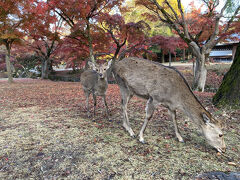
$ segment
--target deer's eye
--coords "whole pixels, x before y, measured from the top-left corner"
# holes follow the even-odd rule
[[[107,68],[103,69],[106,70],[106,69]]]
[[[219,137],[223,137],[223,134],[219,134]]]
[[[98,71],[98,69],[95,70]]]

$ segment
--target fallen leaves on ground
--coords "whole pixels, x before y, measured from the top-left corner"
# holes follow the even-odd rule
[[[180,177],[184,179],[190,179],[200,172],[213,171],[239,171],[240,155],[240,147],[239,143],[240,137],[239,110],[220,110],[212,105],[211,100],[214,94],[213,92],[194,92],[199,99],[213,115],[225,121],[225,138],[228,152],[223,155],[217,155],[215,150],[206,144],[193,122],[188,120],[180,111],[176,114],[185,143],[178,143],[175,137],[173,125],[168,116],[167,109],[159,105],[144,134],[146,144],[139,143],[137,139],[129,136],[122,126],[122,116],[119,89],[117,85],[109,85],[107,93],[107,100],[111,114],[110,122],[105,115],[103,104],[100,97],[98,97],[97,113],[95,117],[87,118],[84,95],[80,83],[68,82],[55,82],[47,80],[19,80],[10,84],[0,79],[0,179],[29,179],[33,178],[54,179],[64,178],[73,179],[175,179]],[[145,101],[135,97],[130,102],[128,106],[129,117],[131,125],[136,134],[140,131],[145,115]],[[92,97],[90,103],[92,113],[93,111]]]

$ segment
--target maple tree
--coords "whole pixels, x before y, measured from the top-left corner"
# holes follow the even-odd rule
[[[105,38],[105,33],[98,25],[97,18],[103,13],[109,13],[115,7],[120,6],[123,0],[97,0],[99,1],[91,0],[84,1],[72,0],[49,0],[48,3],[51,8],[59,15],[70,28],[70,33],[69,37],[79,42],[84,47],[82,48],[85,52],[87,46],[89,53],[89,58],[85,60],[91,59],[91,61],[95,62],[94,55],[99,52],[96,52],[98,48],[103,49],[107,46],[103,44],[107,42]],[[96,38],[99,41],[95,41]]]
[[[15,57],[15,46],[17,46],[17,44],[14,44],[14,48],[11,49],[11,53],[10,57],[11,67],[12,75],[14,76],[17,72],[18,69],[22,67],[21,66]],[[2,71],[7,72],[6,61],[6,51],[4,46],[1,47],[5,50],[1,50],[0,48],[0,71]],[[8,77],[7,73],[5,77],[7,77],[8,79]]]
[[[129,0],[125,3],[126,5],[124,6],[128,9],[125,11],[121,12],[123,15],[126,22],[135,22],[143,21],[147,23],[150,27],[151,28],[148,33],[149,36],[161,35],[166,36],[173,36],[173,34],[170,28],[162,23],[160,23],[156,24],[156,20],[151,18],[153,17],[151,16],[152,12],[148,9],[142,6],[136,6],[136,0]],[[173,4],[173,8],[176,9],[177,7],[175,0],[170,0],[171,4]],[[158,2],[161,4],[165,0],[159,0]]]
[[[56,52],[58,55],[59,59],[66,62],[67,67],[71,67],[75,70],[76,67],[83,67],[87,68],[86,62],[90,59],[89,56],[90,53],[87,39],[81,39],[80,36],[76,36],[72,34],[65,36],[62,40],[61,46]],[[110,39],[103,30],[99,28],[98,30],[94,30],[96,31],[91,35],[93,39],[92,42],[94,49],[94,55],[93,53],[94,60],[99,59],[99,57],[110,54],[109,48],[110,46]]]
[[[151,44],[154,46],[156,46],[162,50],[162,55],[165,54],[169,53],[169,63],[171,63],[171,54],[176,54],[176,49],[181,49],[186,48],[187,45],[186,44],[181,38],[173,36],[168,36],[156,35],[152,37],[151,38]]]
[[[138,56],[147,51],[148,43],[148,36],[147,38],[146,33],[149,29],[149,28],[148,24],[143,21],[126,23],[124,19],[124,17],[119,14],[109,15],[111,14],[105,14],[99,18],[99,22],[100,22],[103,29],[107,32],[107,36],[109,36],[112,40],[112,45],[109,53],[113,54],[113,61],[115,62],[116,58],[121,59],[126,56],[135,55],[133,56]]]
[[[202,12],[194,13],[197,17],[197,18],[193,15],[191,19],[184,11],[180,0],[177,1],[178,5],[177,9],[173,9],[173,4],[167,0],[161,4],[156,0],[137,0],[136,3],[137,5],[144,6],[152,12],[151,14],[147,13],[148,18],[155,20],[157,19],[162,22],[166,24],[178,34],[187,44],[192,53],[196,58],[195,66],[194,71],[194,79],[193,88],[197,90],[204,91],[205,84],[206,80],[207,71],[205,65],[205,61],[211,50],[216,44],[226,38],[226,33],[229,29],[229,28],[235,20],[238,14],[240,9],[240,5],[237,6],[232,16],[222,25],[220,23],[224,16],[224,12],[229,6],[229,1],[226,1],[224,5],[219,12],[215,10],[219,5],[219,0],[211,1],[202,1],[207,6],[207,10],[203,13]]]
[[[136,2],[136,0],[131,0],[133,1],[127,1],[125,6],[129,9],[127,11],[123,12],[124,19],[128,22],[134,22],[143,21],[147,23],[150,27],[150,28],[147,34],[151,39],[152,44],[151,49],[152,50],[156,53],[160,53],[161,51],[161,62],[165,62],[164,56],[165,54],[169,54],[169,62],[171,62],[171,54],[175,54],[176,56],[176,48],[186,48],[186,47],[181,39],[177,38],[174,32],[167,26],[163,23],[162,22],[156,23],[156,18],[155,20],[152,16],[153,12],[146,8],[142,6],[135,6]],[[174,9],[178,8],[177,7],[177,3],[173,0],[168,1],[171,3]],[[159,4],[163,3],[163,0],[158,0]],[[168,9],[166,10],[170,13],[171,13]]]
[[[56,50],[56,54],[57,54],[59,60],[62,61],[66,63],[66,68],[73,68],[74,71],[76,67],[84,67],[85,63],[85,61],[89,56],[89,50],[87,46],[79,41],[72,38],[66,37],[63,40],[62,38],[61,46]]]
[[[24,15],[21,10],[22,9],[26,6],[26,1],[24,0],[10,0],[8,1],[1,1],[0,4],[0,44],[4,45],[6,49],[6,56],[5,58],[8,75],[8,80],[10,83],[13,82],[12,69],[10,60],[11,54],[11,50],[13,43],[20,43],[20,39],[24,36],[24,33],[20,30],[26,21],[25,13]]]
[[[60,47],[61,43],[60,35],[62,24],[62,19],[60,18],[51,10],[46,2],[40,2],[36,1],[33,3],[29,4],[29,8],[28,9],[25,13],[29,15],[29,19],[31,19],[31,24],[30,24],[24,29],[27,36],[25,43],[28,47],[28,50],[31,51],[35,52],[39,58],[41,62],[41,78],[43,79],[47,79],[49,74],[49,70],[51,70],[54,57],[56,50]]]
[[[113,58],[115,62],[116,58],[121,59],[126,56],[144,56],[148,58],[154,57],[154,53],[151,51],[152,47],[156,47],[164,50],[164,53],[175,54],[176,48],[180,48],[185,47],[186,43],[177,37],[169,37],[158,35],[151,36],[149,33],[151,30],[149,24],[142,20],[137,22],[126,22],[125,17],[118,14],[111,15],[105,14],[99,20],[103,28],[106,30],[113,41],[113,45],[111,46],[114,51],[113,53]]]

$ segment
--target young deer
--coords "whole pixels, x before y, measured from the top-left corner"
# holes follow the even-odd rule
[[[109,68],[111,64],[111,61],[101,65],[95,64],[91,62],[88,62],[89,65],[91,69],[86,70],[82,73],[80,78],[81,80],[81,82],[86,98],[87,111],[88,117],[90,117],[89,106],[89,96],[92,92],[94,103],[94,114],[95,116],[96,106],[96,96],[102,96],[106,111],[107,117],[109,117],[109,112],[106,100],[106,92],[108,85],[107,75],[107,71]]]
[[[149,120],[150,120],[157,105],[161,104],[168,108],[171,118],[173,121],[176,136],[180,142],[184,141],[178,130],[176,119],[176,109],[180,109],[188,116],[192,119],[195,124],[199,126],[208,143],[220,152],[225,152],[225,145],[222,132],[217,122],[199,101],[193,93],[183,76],[178,71],[173,68],[167,67],[158,63],[150,62],[152,61],[131,57],[133,58],[126,58],[120,61],[116,62],[113,68],[113,72],[120,89],[122,100],[123,118],[123,125],[130,135],[134,137],[134,133],[130,126],[127,111],[127,104],[133,95],[136,95],[147,100],[146,111],[146,118],[138,136],[140,137],[139,141],[144,143],[143,134]]]

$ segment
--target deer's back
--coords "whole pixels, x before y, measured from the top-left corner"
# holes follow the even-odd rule
[[[184,78],[182,77],[180,73],[175,70],[175,69],[164,66],[158,63],[155,63],[149,60],[132,57],[129,58],[126,58],[121,61],[117,62],[114,67],[115,73],[122,79],[126,86],[137,95],[146,99],[150,96],[156,99],[161,102],[168,101],[181,101],[182,99],[192,95],[192,93]]]

